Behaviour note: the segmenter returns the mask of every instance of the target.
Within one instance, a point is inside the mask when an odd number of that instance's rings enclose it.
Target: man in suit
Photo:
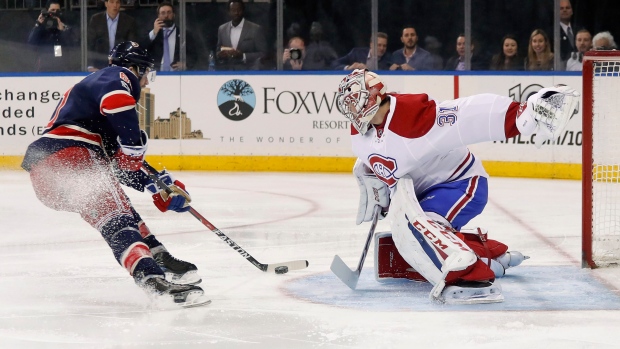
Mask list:
[[[560,33],[560,57],[564,64],[570,57],[571,53],[577,51],[575,40],[575,33],[576,33],[571,25],[571,21],[573,14],[572,6],[570,0],[560,0],[560,24],[561,28]]]
[[[387,49],[388,35],[382,32],[378,32],[377,35],[378,69],[373,69],[370,67],[372,60],[372,42],[370,43],[370,47],[360,47],[354,48],[346,55],[337,59],[337,60],[332,63],[332,67],[336,70],[349,70],[360,69],[383,70],[389,70],[391,64],[389,55],[385,54]]]
[[[253,69],[259,60],[264,56],[267,51],[267,43],[262,28],[257,24],[244,19],[244,14],[245,6],[242,0],[229,0],[228,5],[229,13],[231,20],[218,28],[218,38],[216,52],[218,70],[246,70]]]
[[[180,61],[180,29],[175,23],[175,10],[171,2],[165,1],[158,5],[157,10],[158,17],[154,22],[153,29],[148,34],[148,39],[145,46],[155,61],[155,69],[158,71],[179,71],[193,68],[197,60],[197,55],[195,43],[190,32],[186,32],[186,63]]]
[[[460,33],[457,38],[456,45],[456,55],[449,58],[446,64],[445,70],[465,71],[465,35]],[[488,63],[484,62],[479,56],[475,54],[475,45],[473,37],[471,41],[470,47],[472,54],[470,62],[471,68],[470,70],[484,70],[488,67]]]
[[[105,0],[106,11],[93,15],[90,20],[88,26],[88,35],[87,39],[89,52],[89,62],[88,71],[93,72],[108,66],[108,56],[112,48],[118,43],[125,41],[138,41],[135,19],[124,13],[120,13],[121,5],[121,0]]]
[[[405,70],[409,71],[418,70],[432,70],[432,57],[430,53],[418,46],[417,47],[418,37],[417,32],[413,26],[405,26],[402,31],[401,40],[404,46],[402,49],[393,52],[391,59],[392,63],[389,70]]]

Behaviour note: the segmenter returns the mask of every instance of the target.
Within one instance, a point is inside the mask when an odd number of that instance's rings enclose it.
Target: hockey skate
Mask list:
[[[191,285],[183,285],[172,283],[161,277],[156,276],[152,277],[147,277],[145,281],[138,284],[157,301],[162,300],[167,304],[169,299],[174,304],[184,307],[194,307],[203,305],[207,305],[211,303],[204,295],[204,291],[199,286]]]
[[[153,257],[160,268],[164,271],[166,280],[177,284],[186,285],[195,285],[201,282],[201,278],[197,273],[197,268],[194,264],[180,260],[174,257],[167,251],[162,251],[154,254]]]
[[[440,296],[434,299],[440,303],[459,305],[460,304],[477,304],[496,303],[503,302],[504,298],[502,294],[502,290],[500,285],[496,283],[484,282],[464,282],[459,284],[445,287]]]

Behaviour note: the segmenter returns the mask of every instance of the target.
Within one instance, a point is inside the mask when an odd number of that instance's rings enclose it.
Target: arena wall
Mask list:
[[[141,122],[151,137],[147,160],[157,167],[164,167],[173,170],[347,172],[351,170],[354,160],[349,138],[349,123],[338,112],[335,101],[335,92],[343,73],[286,74],[262,72],[233,75],[217,72],[210,73],[160,74],[144,93],[139,106]],[[28,145],[40,135],[65,91],[83,78],[84,74],[57,75],[0,75],[0,168],[17,169]],[[504,141],[470,146],[477,157],[482,159],[489,173],[496,176],[581,179],[581,113],[570,122],[564,134],[553,144],[536,149],[528,138],[518,137]],[[482,93],[496,93],[522,101],[542,87],[563,83],[581,90],[581,76],[569,73],[549,74],[520,74],[470,73],[458,75],[448,74],[407,74],[386,72],[382,75],[391,91],[403,93],[427,93],[437,101]]]

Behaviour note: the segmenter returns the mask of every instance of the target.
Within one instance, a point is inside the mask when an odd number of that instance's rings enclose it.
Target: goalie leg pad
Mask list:
[[[453,292],[454,288],[445,288],[452,286],[466,288],[476,288],[468,291],[466,296],[462,296],[462,302],[468,302],[485,303],[502,301],[501,288],[493,286],[494,274],[486,264],[482,263],[473,251],[450,231],[441,225],[427,218],[424,212],[417,201],[411,178],[404,176],[399,181],[395,191],[391,209],[393,221],[392,226],[393,239],[403,259],[422,275],[434,286],[429,296],[434,301],[446,302],[446,292]],[[455,296],[447,298],[460,298]]]
[[[397,279],[401,278],[418,281],[427,281],[424,277],[408,264],[399,253],[393,240],[391,232],[376,233],[374,238],[375,242],[375,277],[377,281],[383,281],[389,279]]]
[[[452,277],[445,278],[452,272],[464,272],[478,260],[474,252],[451,232],[439,224],[427,218],[417,201],[411,178],[405,176],[399,180],[392,202],[391,210],[393,214],[392,231],[394,242],[403,259],[430,282],[434,285],[446,281],[451,281]]]

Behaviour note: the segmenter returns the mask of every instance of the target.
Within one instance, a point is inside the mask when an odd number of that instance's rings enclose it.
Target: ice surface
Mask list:
[[[176,257],[196,263],[203,278],[203,287],[214,303],[206,307],[165,310],[153,309],[145,295],[114,259],[104,240],[76,214],[52,211],[36,199],[26,172],[2,171],[0,180],[0,348],[460,348],[620,348],[620,269],[584,270],[580,268],[581,198],[579,181],[491,178],[490,199],[485,212],[471,224],[487,227],[491,236],[532,257],[501,279],[506,301],[500,304],[463,306],[430,305],[427,296],[430,285],[408,282],[377,283],[373,277],[372,246],[356,291],[352,291],[331,274],[328,267],[336,253],[352,268],[357,264],[368,229],[368,223],[357,227],[354,222],[357,208],[358,192],[354,178],[348,174],[175,172],[175,176],[186,184],[195,209],[263,264],[307,258],[309,268],[280,275],[258,271],[188,213],[161,213],[152,205],[149,195],[128,190],[131,200],[152,230]],[[380,221],[377,231],[390,230],[387,221]]]

